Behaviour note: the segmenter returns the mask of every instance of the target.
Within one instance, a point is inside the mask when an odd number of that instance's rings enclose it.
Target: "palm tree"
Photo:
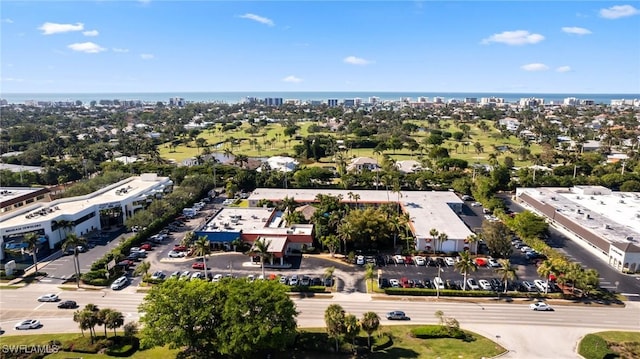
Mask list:
[[[282,199],[281,204],[284,210],[288,213],[290,213],[296,208],[297,204],[295,198],[286,196]]]
[[[113,310],[109,308],[103,308],[98,311],[96,315],[97,315],[98,321],[98,325],[103,325],[104,327],[104,331],[105,339],[107,336],[107,319],[110,314]]]
[[[264,264],[265,258],[270,258],[271,254],[269,251],[271,244],[271,240],[266,241],[266,238],[259,238],[253,243],[252,253],[259,256],[261,265],[262,277],[265,278],[265,273]]]
[[[135,274],[143,275],[143,277],[147,277],[148,275],[148,273],[151,267],[151,263],[147,261],[144,261],[139,264],[136,267],[134,271]]]
[[[433,251],[434,255],[436,251],[436,247],[435,243],[438,237],[439,233],[438,229],[432,228],[429,233],[432,237],[433,243]]]
[[[58,230],[64,229],[65,235],[66,235],[66,232],[74,226],[74,222],[72,221],[64,220],[60,220],[56,222],[58,227]],[[67,237],[65,236],[60,236],[60,238],[62,238]]]
[[[345,339],[351,343],[352,349],[354,352],[356,347],[355,342],[356,337],[360,330],[360,325],[358,320],[356,316],[352,314],[347,314],[344,318],[344,333]]]
[[[510,280],[512,281],[518,278],[515,267],[512,267],[509,259],[502,259],[498,261],[501,265],[501,267],[495,270],[498,275],[500,275],[501,279],[504,283],[504,293],[506,293],[508,288],[508,281]]]
[[[74,233],[68,233],[66,239],[62,244],[62,251],[66,253],[69,249],[73,249],[74,257],[74,262],[76,278],[76,282],[78,289],[79,287],[81,273],[79,261],[79,252],[78,247],[87,245],[87,240],[83,237],[79,237]]]
[[[30,232],[25,235],[23,241],[26,245],[26,251],[30,253],[32,257],[35,269],[35,273],[39,272],[38,271],[37,262],[38,264],[37,254],[40,243],[40,236],[35,232]]]
[[[350,223],[352,222],[344,221],[339,224],[337,229],[338,233],[338,237],[343,240],[344,246],[344,253],[346,256],[347,252],[347,241],[351,241],[354,237],[354,235],[353,230],[354,232],[353,225]]]
[[[203,269],[204,274],[204,278],[207,278],[207,257],[211,250],[211,243],[207,236],[201,236],[194,242],[194,254],[197,256],[202,257],[203,262],[204,266]]]
[[[478,243],[480,240],[481,239],[479,235],[475,234],[471,234],[465,239],[465,243],[469,245],[469,248],[473,248],[474,243],[475,245],[475,254],[479,253],[478,252]]]
[[[549,278],[551,274],[553,274],[556,270],[555,266],[552,260],[548,259],[543,261],[539,267],[537,268],[537,272],[541,277],[545,278],[546,283],[545,287],[545,291],[544,294],[548,293],[549,282]]]
[[[370,350],[372,349],[371,342],[371,337],[372,333],[378,329],[380,325],[380,318],[377,313],[371,311],[364,313],[360,321],[360,325],[362,329],[367,333],[368,339],[368,346]]]
[[[449,240],[448,236],[446,233],[442,232],[441,231],[438,235],[438,239],[440,251],[442,251],[442,247],[443,243]]]
[[[123,326],[124,324],[124,316],[121,312],[113,310],[110,310],[105,319],[105,326],[110,329],[113,329],[114,333],[114,336],[116,336],[116,329]],[[106,337],[106,333],[105,331],[105,335]]]
[[[460,272],[463,276],[463,291],[466,291],[467,276],[470,272],[474,272],[477,268],[475,265],[468,252],[465,251],[460,253],[460,260],[454,264],[454,269]]]
[[[339,351],[339,343],[341,335],[344,333],[345,321],[345,312],[343,308],[338,304],[330,304],[325,311],[324,317],[328,336],[335,339],[336,348],[336,353],[340,352]]]
[[[373,290],[373,280],[375,276],[374,265],[373,263],[367,263],[365,267],[365,280],[369,280],[370,282],[371,290]]]

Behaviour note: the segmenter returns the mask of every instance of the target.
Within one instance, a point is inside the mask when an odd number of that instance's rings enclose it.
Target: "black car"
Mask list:
[[[324,283],[325,287],[332,287],[333,285],[333,279],[330,277],[324,279]]]
[[[77,303],[75,301],[69,300],[65,300],[67,301],[63,301],[58,304],[58,308],[63,309],[74,309],[78,307]]]
[[[314,286],[322,286],[323,284],[322,279],[318,277],[314,277],[311,281],[311,285]]]
[[[496,278],[494,278],[490,280],[490,282],[491,286],[494,291],[500,291],[504,290],[504,286],[503,288],[504,283],[500,280]]]
[[[424,279],[423,284],[425,289],[426,288],[433,289],[433,286],[431,280],[427,278],[428,279]]]

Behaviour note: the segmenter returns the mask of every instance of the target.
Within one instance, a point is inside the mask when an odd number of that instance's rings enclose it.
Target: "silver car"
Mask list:
[[[39,320],[31,319],[27,319],[29,320],[24,320],[16,324],[14,327],[17,330],[39,329],[42,325],[40,321]]]

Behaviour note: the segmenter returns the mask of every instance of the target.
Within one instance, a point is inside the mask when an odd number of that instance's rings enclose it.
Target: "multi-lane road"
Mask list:
[[[504,302],[451,300],[430,298],[404,300],[375,297],[360,293],[345,294],[337,293],[332,298],[293,298],[299,312],[298,323],[300,327],[324,327],[324,311],[331,303],[341,304],[347,312],[360,316],[366,311],[374,311],[384,318],[384,314],[393,310],[404,310],[411,318],[411,324],[432,324],[438,322],[434,314],[438,310],[457,319],[462,327],[491,338],[511,352],[505,357],[518,358],[532,357],[539,358],[576,358],[575,346],[580,337],[590,332],[602,330],[640,330],[640,304],[627,302],[627,306],[595,306],[554,303],[555,312],[536,312],[529,310],[527,301]],[[141,317],[137,309],[144,297],[144,293],[137,293],[133,287],[118,292],[109,290],[82,290],[78,291],[62,290],[53,284],[35,284],[20,289],[0,291],[0,325],[5,332],[2,336],[37,333],[63,333],[79,331],[77,324],[72,321],[73,310],[58,309],[56,303],[39,303],[35,298],[46,293],[57,293],[62,300],[75,300],[81,306],[91,303],[101,308],[112,308],[120,311],[125,315],[126,321],[136,321]],[[43,324],[42,328],[30,331],[17,331],[12,328],[16,322],[27,318],[39,319]],[[382,325],[407,324],[384,320]]]

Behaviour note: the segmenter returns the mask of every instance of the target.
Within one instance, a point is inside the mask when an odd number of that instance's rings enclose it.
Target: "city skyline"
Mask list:
[[[32,2],[3,0],[1,20],[1,93],[107,93],[111,92],[346,91],[425,92],[640,93],[640,11],[633,2],[499,2],[477,1],[448,2],[414,1],[293,2],[159,1]]]

